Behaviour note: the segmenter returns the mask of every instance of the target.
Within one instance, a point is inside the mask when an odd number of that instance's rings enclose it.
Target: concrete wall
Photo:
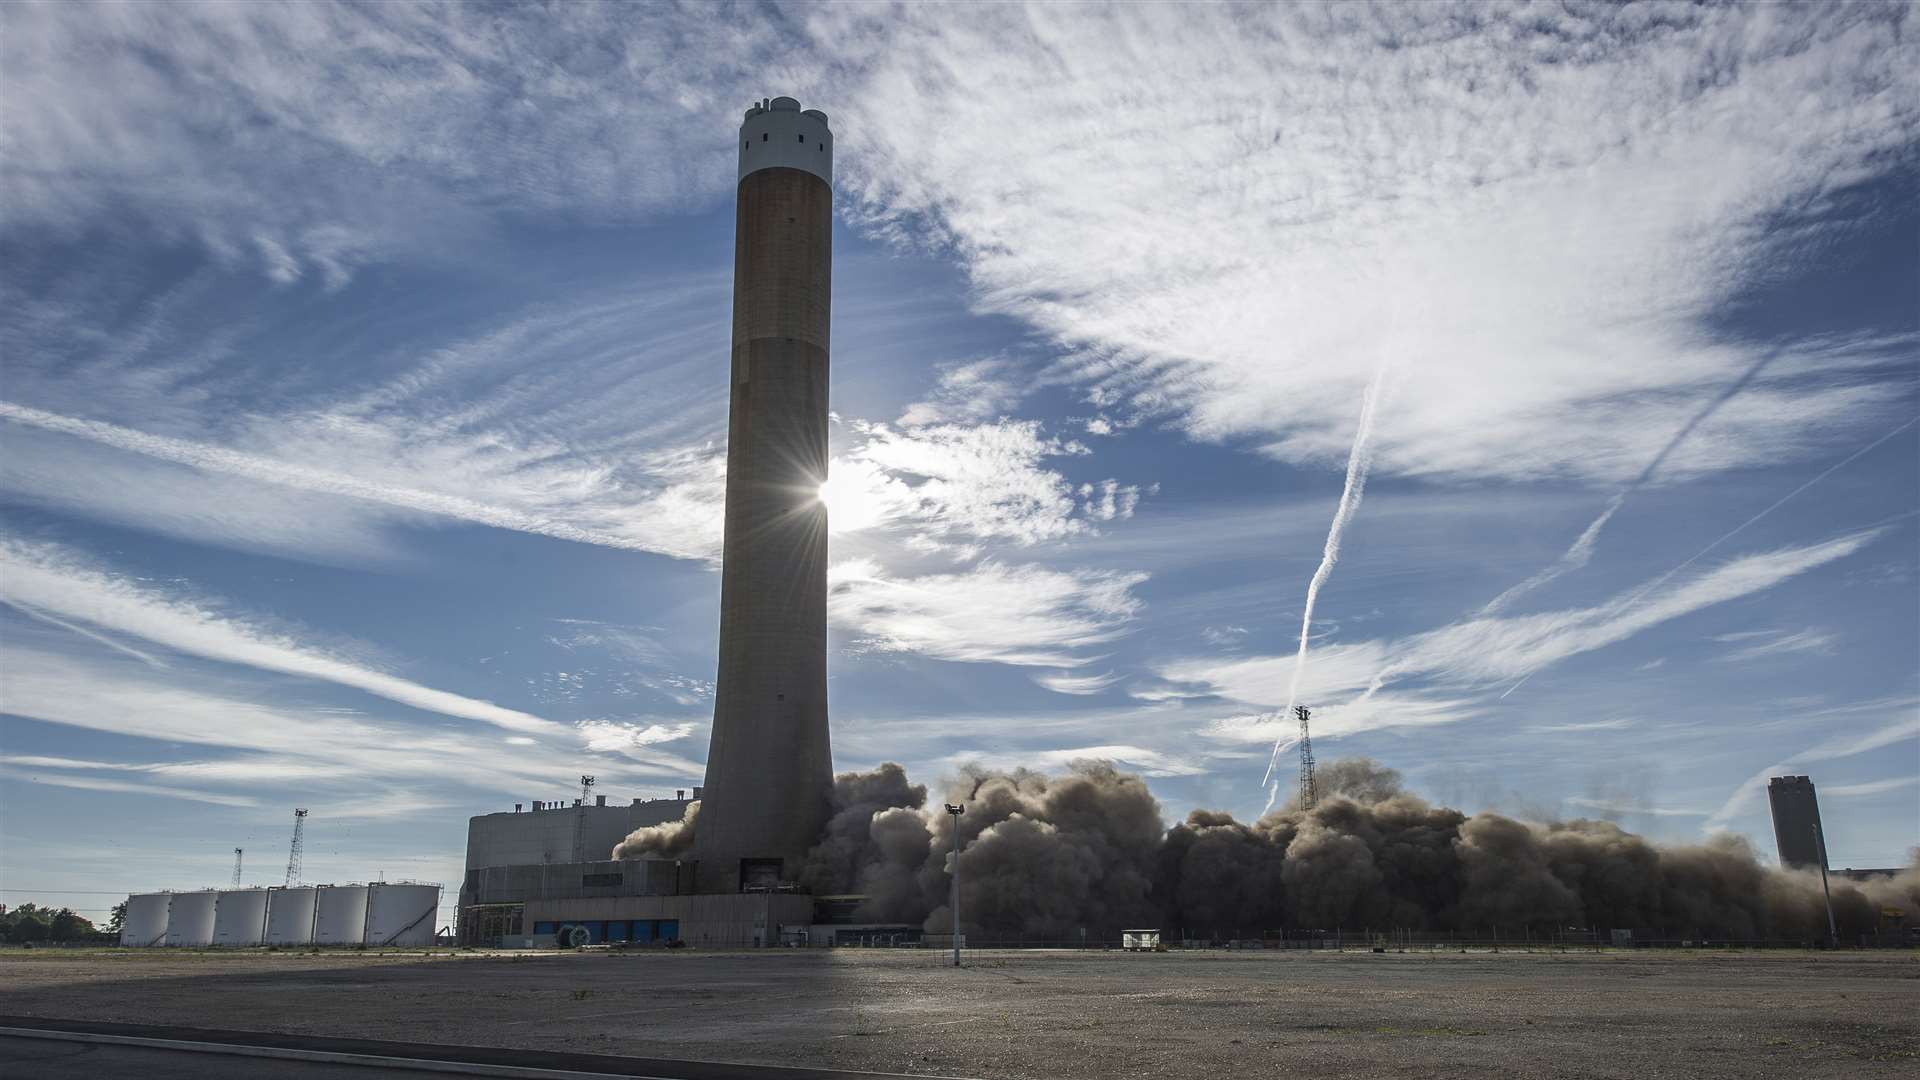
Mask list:
[[[637,828],[678,820],[683,817],[690,799],[682,798],[586,806],[583,815],[570,803],[559,808],[496,813],[472,817],[469,821],[466,868],[549,863],[570,863],[574,861],[576,820],[584,826],[585,853],[588,860],[606,859],[616,844]]]
[[[545,864],[478,868],[469,874],[469,887],[463,895],[465,904],[494,904],[520,902],[533,898],[573,899],[668,895],[693,892],[696,879],[691,864],[677,868],[674,860],[623,860],[567,864]]]
[[[550,922],[650,919],[673,919],[679,922],[681,939],[694,947],[778,945],[781,927],[805,928],[812,922],[813,898],[802,894],[706,894],[699,895],[528,900],[524,926]]]

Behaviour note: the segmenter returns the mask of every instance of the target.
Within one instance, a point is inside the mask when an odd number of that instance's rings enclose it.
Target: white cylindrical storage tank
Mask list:
[[[312,886],[268,889],[268,905],[266,921],[265,943],[269,945],[305,945],[313,942],[317,888]]]
[[[419,946],[432,944],[435,939],[440,891],[438,884],[384,883],[369,886],[365,943],[369,946]]]
[[[173,893],[170,897],[168,925],[165,940],[166,945],[180,947],[198,947],[210,945],[213,939],[218,893],[213,891]]]
[[[259,946],[263,941],[268,905],[268,890],[257,889],[224,890],[219,893],[216,908],[213,944],[220,946]]]
[[[164,893],[138,894],[129,896],[119,944],[124,946],[147,947],[163,944],[167,935],[171,895]]]
[[[325,945],[358,945],[363,943],[368,905],[368,887],[363,885],[317,887],[316,893],[313,943]]]

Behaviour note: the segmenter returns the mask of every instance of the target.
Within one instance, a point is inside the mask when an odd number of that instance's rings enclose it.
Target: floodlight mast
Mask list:
[[[959,875],[960,833],[960,818],[965,809],[961,804],[946,803],[945,810],[953,819],[952,853],[950,869],[951,887],[950,906],[952,914],[953,964],[956,968],[961,966],[960,881]]]
[[[587,806],[596,778],[590,775],[581,775],[580,780],[580,796],[576,803],[574,819],[574,843],[573,862],[582,863],[586,861],[586,826]]]
[[[1294,711],[1299,723],[1300,768],[1299,777],[1301,808],[1308,811],[1313,810],[1317,802],[1317,787],[1315,779],[1315,760],[1311,745],[1309,725],[1310,711],[1306,705],[1296,705]]]

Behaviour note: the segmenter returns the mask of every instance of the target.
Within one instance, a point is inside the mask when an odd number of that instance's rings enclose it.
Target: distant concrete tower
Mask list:
[[[827,477],[832,193],[832,137],[825,114],[784,96],[750,107],[740,128],[728,456],[718,672],[713,726],[695,848],[703,891],[729,891],[796,878],[803,855],[819,839],[828,811],[831,770],[826,677],[827,515],[817,493]]]
[[[1784,776],[1770,778],[1768,794],[1780,863],[1784,868],[1824,869],[1827,864],[1824,840],[1814,784],[1808,776]]]

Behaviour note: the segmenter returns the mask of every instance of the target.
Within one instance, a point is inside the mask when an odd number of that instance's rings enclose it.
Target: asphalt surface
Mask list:
[[[370,1077],[393,1076],[416,1080],[426,1074],[412,1070],[370,1069],[356,1066],[294,1061],[264,1061],[257,1058],[122,1046],[76,1043],[0,1036],[0,1076],[25,1080],[112,1080],[134,1076],[147,1080],[251,1080],[268,1075],[296,1080],[366,1080]]]
[[[635,1080],[888,1080],[901,1074],[630,1057],[490,1047],[388,1042],[350,1038],[0,1016],[0,1076],[68,1075],[101,1077],[196,1076],[247,1076],[276,1075],[367,1078],[396,1076],[417,1077],[428,1071],[438,1075],[555,1080],[626,1077]]]
[[[925,950],[380,955],[126,950],[74,955],[0,950],[0,1013],[355,1038],[1011,1080],[1105,1080],[1109,1078],[1440,1077],[1911,1077],[1920,1071],[1920,954],[1761,952],[1241,953],[979,952],[958,972]]]

